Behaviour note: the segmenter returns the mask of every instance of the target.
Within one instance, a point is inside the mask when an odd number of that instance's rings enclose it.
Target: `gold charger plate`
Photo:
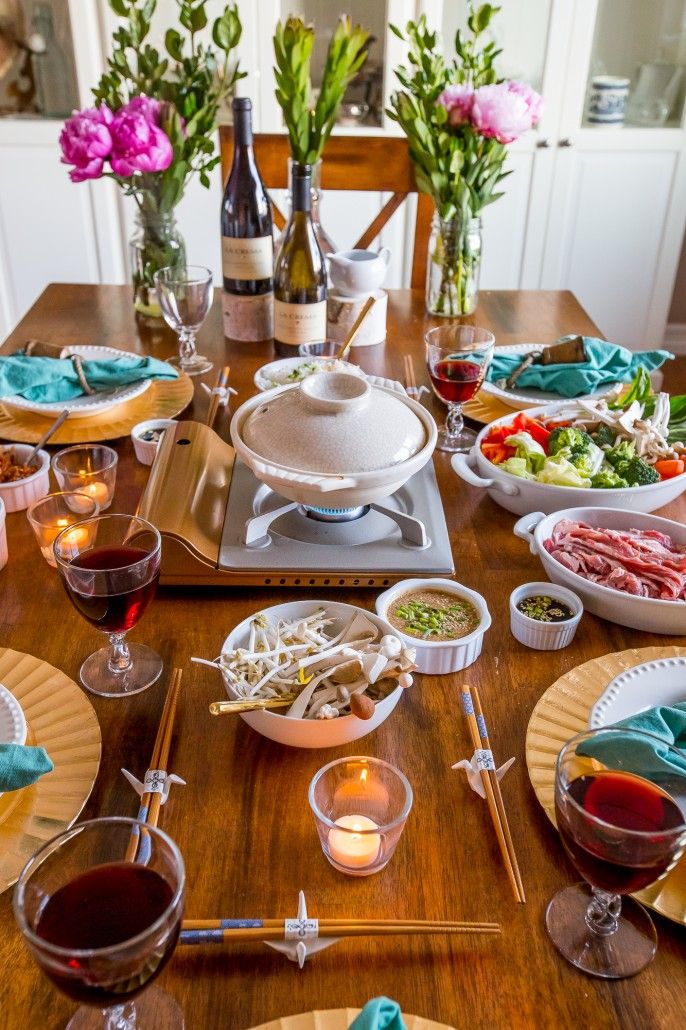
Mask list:
[[[54,771],[43,776],[32,786],[3,796],[0,805],[8,798],[0,813],[0,893],[14,883],[27,859],[48,840],[69,827],[77,818],[90,794],[99,768],[101,751],[101,734],[95,711],[82,690],[60,670],[33,656],[6,648],[0,648],[0,682],[14,695],[21,705],[29,727],[29,741],[45,748],[54,764]]]
[[[252,1030],[347,1030],[361,1010],[353,1008],[317,1011],[281,1018],[250,1029]],[[455,1028],[445,1024],[441,1024],[421,1017],[403,1014],[403,1019],[408,1030],[455,1030]]]
[[[514,418],[518,412],[514,409],[506,405],[495,397],[483,391],[479,391],[476,396],[463,405],[463,414],[473,420],[486,424],[509,414]]]
[[[585,663],[567,672],[545,691],[533,710],[528,726],[526,740],[526,758],[529,776],[536,795],[548,817],[555,825],[554,799],[555,765],[560,749],[573,736],[587,729],[591,710],[610,682],[619,674],[637,665],[663,658],[686,657],[686,648],[667,646],[633,649],[609,654]],[[668,876],[635,895],[642,903],[674,921],[686,924],[686,855]]]
[[[149,388],[138,397],[91,416],[74,420],[68,419],[52,437],[50,443],[66,445],[115,439],[129,435],[134,426],[140,421],[153,418],[172,418],[179,414],[191,401],[194,389],[192,380],[185,373],[172,380],[154,380]],[[36,443],[55,419],[0,404],[0,436],[13,442]]]

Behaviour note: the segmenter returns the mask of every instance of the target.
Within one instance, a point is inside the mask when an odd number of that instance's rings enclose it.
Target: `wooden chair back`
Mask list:
[[[327,142],[322,163],[321,189],[387,192],[392,195],[353,246],[361,248],[369,247],[394,213],[410,193],[418,193],[412,265],[411,286],[419,288],[424,285],[426,270],[426,258],[433,208],[432,199],[418,191],[405,137],[369,136],[331,136]],[[255,134],[254,150],[266,190],[288,189],[288,137],[284,134]],[[220,131],[221,161],[224,182],[229,174],[233,151],[233,134],[230,126],[221,126]],[[282,229],[286,220],[272,200],[275,223]]]

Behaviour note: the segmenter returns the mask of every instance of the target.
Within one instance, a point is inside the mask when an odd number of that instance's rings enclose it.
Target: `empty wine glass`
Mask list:
[[[189,375],[200,375],[210,370],[214,364],[207,358],[196,352],[196,334],[210,310],[213,296],[213,276],[210,270],[202,266],[182,265],[163,268],[155,273],[154,280],[160,305],[165,321],[179,336],[179,356],[169,360]]]
[[[126,642],[125,635],[137,623],[155,594],[160,572],[161,548],[160,534],[152,524],[136,516],[121,514],[104,514],[79,522],[77,536],[73,527],[63,530],[54,540],[53,551],[63,584],[72,603],[89,623],[109,636],[109,645],[89,656],[81,667],[80,676],[82,684],[96,694],[111,697],[137,693],[154,683],[162,672],[162,661],[158,654],[146,645]]]
[[[68,1024],[68,1030],[134,1030],[155,1026],[181,1030],[184,1017],[174,999],[158,988],[146,989],[164,968],[175,948],[181,927],[185,881],[184,862],[177,846],[163,831],[133,819],[112,817],[80,823],[50,840],[31,857],[19,876],[13,899],[15,919],[36,963],[58,989],[82,1005]]]
[[[666,874],[676,863],[686,847],[686,755],[660,738],[638,730],[610,727],[578,734],[563,747],[557,759],[555,789],[556,819],[564,848],[586,882],[567,887],[553,897],[546,912],[547,931],[556,947],[571,964],[596,977],[623,978],[639,972],[653,959],[656,949],[656,931],[650,916],[638,902],[625,896],[643,889]]]
[[[462,412],[463,404],[474,396],[481,386],[491,361],[495,340],[492,332],[469,324],[448,324],[429,330],[425,335],[427,367],[435,394],[449,406],[445,425],[439,430],[437,449],[449,452],[468,452],[475,442],[476,434],[471,430],[465,428]]]

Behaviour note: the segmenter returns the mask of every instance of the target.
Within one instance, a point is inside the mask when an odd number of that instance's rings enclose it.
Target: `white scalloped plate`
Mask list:
[[[301,367],[312,365],[323,365],[334,360],[329,356],[299,356],[278,359],[261,366],[254,375],[253,381],[258,390],[262,392],[286,386],[290,386],[303,381],[307,376],[279,382],[275,382],[272,377],[290,373]],[[345,371],[350,371],[354,374],[363,374],[359,367],[350,362],[344,362],[349,368]],[[314,369],[306,375],[314,374]]]
[[[497,398],[508,407],[515,409],[523,409],[538,405],[569,400],[576,400],[580,398],[564,398],[560,394],[533,388],[520,388],[506,389],[486,380],[482,385],[481,389]],[[533,351],[541,350],[544,345],[531,343],[497,346],[498,353],[527,355]],[[608,383],[594,391],[584,395],[584,399],[594,399],[602,396],[611,390],[616,384]]]
[[[593,707],[590,714],[589,727],[593,729],[605,727],[659,705],[669,706],[686,701],[686,657],[671,657],[637,665],[615,677]]]
[[[25,744],[27,735],[27,726],[23,711],[19,703],[9,690],[0,683],[0,743]]]
[[[71,400],[46,403],[31,401],[19,396],[3,397],[1,402],[8,407],[26,411],[45,416],[58,416],[64,409],[69,411],[69,419],[85,418],[105,411],[117,405],[138,397],[149,388],[153,380],[148,378],[110,390],[92,395],[76,397]],[[136,357],[141,355],[109,347],[92,345],[75,345],[63,348],[66,354],[77,354],[88,360],[98,360],[103,358]]]

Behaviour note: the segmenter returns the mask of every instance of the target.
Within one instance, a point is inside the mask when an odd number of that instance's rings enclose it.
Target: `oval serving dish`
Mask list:
[[[671,502],[686,489],[686,473],[650,485],[605,489],[563,486],[526,480],[503,470],[486,458],[481,450],[481,443],[494,428],[513,421],[510,413],[482,427],[469,454],[453,454],[451,465],[456,474],[469,485],[484,489],[495,502],[510,512],[521,515],[536,511],[548,514],[570,507],[585,505],[600,508],[614,508],[646,513],[651,512]],[[539,416],[552,417],[557,409],[569,408],[570,401],[554,404],[524,410],[523,415],[533,419]]]
[[[666,600],[637,596],[592,582],[565,567],[544,549],[544,541],[551,537],[554,527],[563,519],[586,523],[594,527],[618,530],[655,530],[667,534],[681,547],[686,548],[686,525],[649,514],[606,508],[579,507],[565,509],[546,515],[540,511],[524,516],[513,526],[515,535],[529,543],[531,553],[538,556],[549,579],[570,589],[581,598],[586,610],[611,622],[649,632],[679,635],[686,634],[686,601]]]

